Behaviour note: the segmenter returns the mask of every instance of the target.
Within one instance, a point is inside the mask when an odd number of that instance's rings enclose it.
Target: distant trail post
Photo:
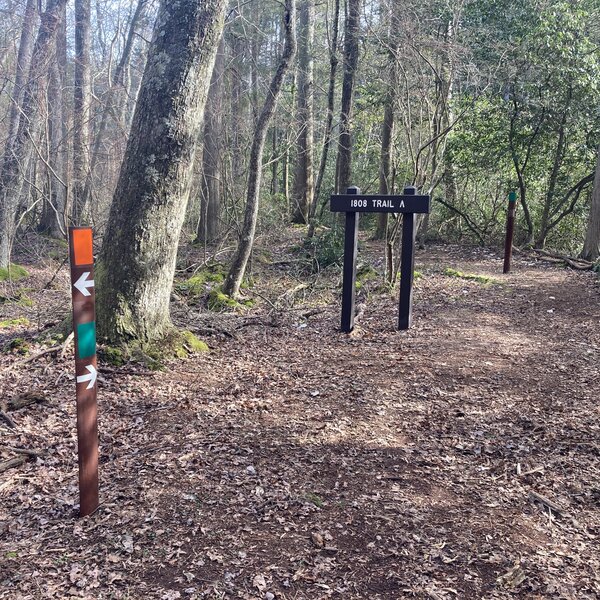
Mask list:
[[[73,315],[73,325],[75,345],[77,424],[80,503],[80,517],[88,516],[95,512],[99,506],[98,475],[97,383],[95,300],[93,252],[92,246],[93,236],[92,229],[88,227],[71,227],[69,231],[69,241],[71,272]]]
[[[346,212],[343,279],[341,331],[348,333],[354,329],[354,315],[356,268],[359,212],[381,213],[403,213],[403,232],[401,266],[401,276],[398,329],[405,330],[410,328],[412,313],[412,294],[414,275],[414,255],[416,228],[415,213],[428,214],[430,210],[430,196],[416,194],[416,187],[406,186],[403,195],[361,195],[359,189],[355,187],[348,188],[346,195],[332,195],[330,205],[331,212]]]
[[[516,203],[517,197],[516,192],[512,191],[509,195],[509,200],[507,216],[506,238],[505,243],[504,263],[503,272],[505,274],[509,273],[511,268],[512,250],[514,236],[514,232],[516,211]]]

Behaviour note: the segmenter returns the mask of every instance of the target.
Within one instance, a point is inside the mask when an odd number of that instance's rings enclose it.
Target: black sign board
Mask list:
[[[422,195],[355,195],[349,194],[347,195],[333,195],[331,198],[330,207],[332,212],[359,212],[392,213],[415,213],[426,214],[430,212],[430,196]]]
[[[404,188],[404,195],[361,195],[359,189],[355,187],[348,188],[346,195],[332,195],[330,206],[332,212],[346,212],[343,278],[341,330],[348,333],[354,329],[355,288],[359,213],[363,212],[380,213],[403,213],[400,296],[398,329],[405,330],[410,328],[412,317],[412,295],[414,275],[414,254],[416,234],[416,225],[415,214],[426,214],[430,212],[430,196],[416,194],[416,188],[411,186]]]

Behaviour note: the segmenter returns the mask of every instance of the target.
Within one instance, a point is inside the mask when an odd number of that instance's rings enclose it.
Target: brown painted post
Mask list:
[[[514,235],[516,208],[516,204],[517,196],[515,191],[509,193],[509,202],[507,216],[507,222],[505,246],[504,261],[503,273],[505,274],[509,273],[511,268],[512,250]]]
[[[343,272],[342,306],[341,327],[342,332],[348,333],[352,332],[354,328],[356,267],[357,260],[359,212],[346,212],[345,223],[344,257]],[[359,187],[351,187],[347,189],[347,194],[355,195],[360,193]]]
[[[93,251],[92,247],[93,235],[92,229],[88,227],[71,227],[69,231],[69,240],[72,288],[73,322],[75,345],[77,424],[80,500],[80,517],[88,516],[95,512],[99,506],[98,459],[96,331]]]
[[[398,330],[408,330],[412,322],[412,305],[414,274],[415,254],[416,224],[415,213],[403,213],[402,234],[401,265],[401,277],[400,286]],[[404,196],[412,196],[416,195],[417,189],[413,186],[406,186],[404,189]]]

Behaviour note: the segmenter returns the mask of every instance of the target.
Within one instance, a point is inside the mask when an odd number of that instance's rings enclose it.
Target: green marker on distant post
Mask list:
[[[506,238],[505,245],[504,264],[503,273],[506,274],[510,273],[512,254],[512,250],[514,235],[514,231],[516,211],[517,194],[514,190],[509,193],[509,200],[507,216]]]

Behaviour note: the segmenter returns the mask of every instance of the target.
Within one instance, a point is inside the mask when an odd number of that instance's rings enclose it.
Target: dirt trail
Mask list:
[[[418,254],[414,328],[407,332],[396,332],[397,300],[388,294],[369,294],[358,330],[349,337],[338,332],[339,306],[328,302],[272,315],[268,305],[245,317],[243,328],[237,315],[213,317],[212,353],[169,365],[168,371],[152,373],[133,366],[105,369],[100,387],[102,508],[95,517],[78,522],[72,509],[77,500],[71,358],[50,362],[38,361],[2,375],[2,399],[34,389],[48,401],[11,413],[17,428],[0,427],[0,441],[6,446],[46,449],[43,457],[0,475],[0,599],[97,598],[396,599],[592,599],[600,597],[600,288],[596,276],[517,260],[512,276],[500,276],[501,260],[495,253],[444,246]],[[1,355],[2,370],[19,358]],[[543,504],[544,498],[562,509],[556,514]],[[16,326],[3,337],[28,334]]]

